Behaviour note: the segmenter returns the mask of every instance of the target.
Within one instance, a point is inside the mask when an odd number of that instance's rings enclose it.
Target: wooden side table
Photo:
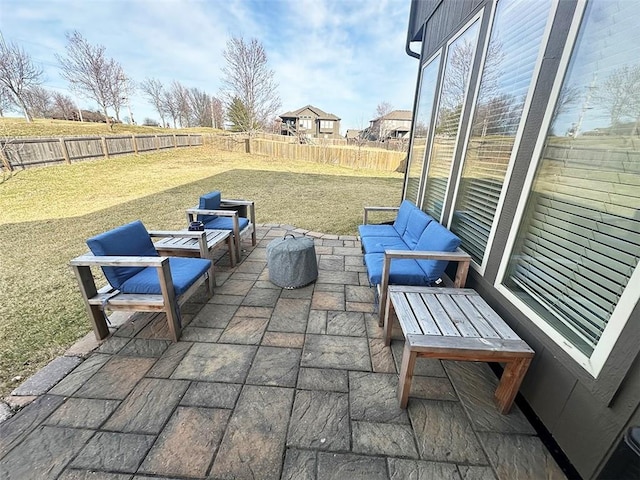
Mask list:
[[[473,289],[419,287],[394,285],[389,287],[389,297],[384,318],[384,336],[386,345],[390,345],[393,314],[394,310],[405,338],[399,383],[398,395],[401,407],[406,409],[416,360],[419,357],[463,361],[501,362],[506,364],[495,395],[499,410],[503,414],[508,413],[532,359],[534,352]]]

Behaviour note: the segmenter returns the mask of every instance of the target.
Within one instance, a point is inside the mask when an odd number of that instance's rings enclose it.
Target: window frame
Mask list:
[[[465,115],[469,110],[468,103],[469,95],[473,89],[473,96],[477,95],[477,81],[474,86],[471,81],[473,76],[473,69],[479,46],[485,39],[481,38],[483,17],[486,6],[477,12],[457,31],[455,35],[449,38],[446,43],[440,50],[443,60],[440,66],[438,78],[436,97],[432,113],[432,121],[430,125],[429,141],[426,147],[418,193],[418,200],[417,205],[422,211],[424,204],[425,190],[433,146],[433,140],[435,136],[435,125],[442,95],[443,81],[446,71],[447,56],[451,45],[469,29],[474,23],[478,22],[477,41],[475,45],[470,72],[469,84],[465,92],[457,128],[456,140],[452,154],[451,163],[443,200],[443,208],[440,217],[436,220],[442,224],[446,211],[447,198],[451,198],[452,175],[456,166],[456,157],[461,148],[460,140],[468,134],[462,130],[469,127],[468,122],[464,123]]]
[[[533,185],[551,123],[558,98],[567,74],[572,55],[577,45],[578,36],[587,8],[587,0],[578,0],[565,46],[551,92],[548,104],[532,156],[532,161],[529,166],[508,237],[494,286],[509,302],[523,313],[535,325],[586,372],[595,381],[604,380],[600,376],[613,352],[630,318],[640,299],[640,289],[635,289],[630,286],[640,283],[640,264],[637,265],[628,282],[592,354],[588,357],[571,344],[530,307],[520,300],[505,284],[510,259],[525,212],[526,205]]]
[[[470,266],[484,277],[493,248],[493,244],[507,193],[506,187],[510,184],[515,162],[531,106],[534,93],[539,77],[552,26],[558,6],[560,0],[552,0],[550,9],[538,54],[525,100],[519,125],[514,138],[514,144],[510,156],[490,231],[481,264],[479,264],[472,258]],[[497,11],[498,1],[493,3],[490,20],[484,44],[480,67],[480,71],[475,88],[469,119],[469,123],[464,141],[459,169],[458,168],[452,199],[452,203],[446,223],[447,227],[451,227],[461,185],[467,151],[472,134],[471,124],[477,108],[477,102],[483,75]],[[514,218],[514,223],[518,220]]]
[[[434,131],[431,127],[433,123],[435,112],[435,107],[439,90],[441,77],[442,65],[441,59],[444,48],[440,47],[420,68],[420,77],[416,94],[416,100],[414,103],[414,114],[412,120],[412,131],[410,135],[411,140],[408,150],[409,154],[413,153],[414,134],[414,130],[416,126],[416,117],[415,113],[419,104],[425,69],[435,61],[440,56],[438,67],[433,103],[430,115],[429,129],[426,137],[424,154],[421,159],[421,166],[420,173],[418,177],[418,191],[416,197],[416,206],[418,206],[418,201],[421,197],[422,184],[425,178],[425,165],[427,153],[430,149]],[[410,167],[415,158],[410,157],[406,166],[406,173],[403,186],[402,199],[406,199],[407,187],[408,187]]]

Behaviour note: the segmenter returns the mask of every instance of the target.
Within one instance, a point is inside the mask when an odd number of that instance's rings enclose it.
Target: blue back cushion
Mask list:
[[[99,256],[159,256],[146,229],[140,220],[138,220],[88,239],[86,243],[94,255]],[[143,267],[102,267],[103,271],[111,286],[117,289],[129,278],[143,270]]]
[[[437,222],[432,221],[425,229],[416,246],[415,250],[420,251],[454,252],[460,246],[460,239],[454,234]],[[443,260],[419,260],[418,262],[430,282],[435,281],[442,276],[449,261]]]
[[[215,210],[219,210],[221,201],[221,191],[214,191],[201,196],[199,202],[199,209]],[[198,215],[196,219],[205,223],[206,223],[218,217],[215,215]]]
[[[405,199],[401,204],[395,221],[393,226],[398,233],[398,235],[402,236],[406,229],[409,218],[410,213],[417,208],[413,203]]]
[[[415,249],[417,243],[426,228],[434,220],[430,216],[416,208],[411,211],[405,232],[402,236],[404,241],[411,250]]]

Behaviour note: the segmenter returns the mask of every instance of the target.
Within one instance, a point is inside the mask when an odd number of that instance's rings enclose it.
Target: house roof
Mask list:
[[[361,132],[361,130],[353,129],[347,129],[345,137],[348,139],[357,138]]]
[[[325,112],[319,108],[311,105],[307,105],[296,110],[287,112],[281,115],[280,114],[280,118],[298,118],[303,111],[308,109],[312,111],[319,119],[326,120],[335,120],[339,122],[340,118],[333,114]]]
[[[393,110],[387,114],[378,118],[371,120],[373,122],[379,120],[403,120],[412,121],[412,111],[408,110]]]

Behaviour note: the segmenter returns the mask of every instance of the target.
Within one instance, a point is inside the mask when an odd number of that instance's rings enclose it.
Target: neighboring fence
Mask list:
[[[139,135],[124,135],[85,137],[33,138],[17,138],[6,141],[0,140],[0,159],[4,168],[8,170],[23,169],[39,166],[47,166],[74,162],[92,158],[102,157],[107,158],[111,156],[161,150],[163,149],[203,145],[203,139],[201,134],[177,134]]]
[[[386,171],[396,171],[406,156],[406,152],[392,151],[362,147],[305,144],[292,142],[293,137],[271,135],[270,138],[284,139],[285,141],[268,140],[257,136],[248,137],[244,135],[208,135],[205,142],[213,144],[216,148],[228,151],[241,152],[280,158],[309,161],[328,164],[338,165],[351,168],[362,168]],[[320,141],[324,139],[313,139]]]

